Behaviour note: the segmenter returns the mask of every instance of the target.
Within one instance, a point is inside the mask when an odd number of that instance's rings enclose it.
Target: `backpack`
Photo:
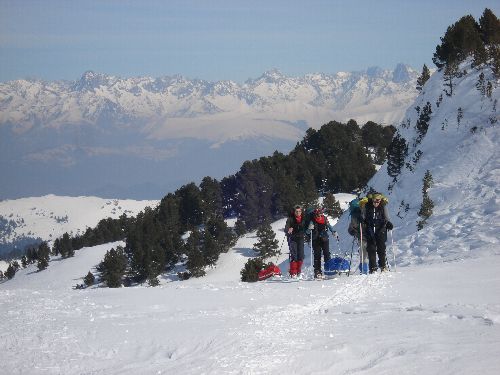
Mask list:
[[[352,217],[358,221],[360,221],[361,217],[361,208],[367,203],[369,198],[367,197],[360,198],[356,198],[349,202],[349,213],[351,217]]]
[[[281,272],[279,267],[273,263],[268,263],[258,274],[258,281],[262,281],[271,277],[276,276],[281,276]]]

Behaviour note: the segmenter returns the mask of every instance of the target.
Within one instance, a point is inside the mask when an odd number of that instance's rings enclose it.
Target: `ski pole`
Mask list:
[[[395,252],[394,243],[393,239],[392,230],[390,230],[391,239],[392,247],[391,245],[393,254],[394,269],[395,273],[397,271],[396,268],[396,261]]]
[[[362,224],[360,223],[360,259],[361,261],[360,266],[360,270],[361,274],[363,274],[364,268],[363,249],[363,237],[362,228]]]
[[[338,246],[338,253],[339,257],[341,255],[340,240],[337,232],[334,232],[334,235],[332,232],[332,235],[336,238]]]
[[[349,264],[349,270],[347,276],[350,276],[351,267],[353,254],[353,250],[355,241],[355,237],[353,236],[352,244],[351,249],[350,259]]]
[[[313,258],[313,239],[312,241],[313,235],[313,230],[311,230],[310,241],[310,271],[311,279],[314,279]]]
[[[277,265],[280,256],[282,253],[282,248],[286,237],[287,237],[285,233],[285,236],[284,236],[280,246],[279,251],[276,258],[276,262],[275,262]]]

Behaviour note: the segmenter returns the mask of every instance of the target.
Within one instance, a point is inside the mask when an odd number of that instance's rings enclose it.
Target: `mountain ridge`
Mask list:
[[[179,76],[121,78],[88,71],[77,81],[18,80],[0,84],[0,170],[5,176],[6,183],[0,187],[0,198],[17,198],[49,194],[66,195],[95,195],[114,198],[156,199],[184,184],[208,175],[219,178],[235,172],[242,162],[271,154],[275,151],[289,152],[309,128],[317,128],[333,120],[346,121],[352,118],[362,123],[370,121],[386,124],[397,123],[402,117],[405,109],[417,95],[416,84],[417,72],[402,63],[395,71],[372,68],[362,72],[328,74],[313,73],[298,77],[289,77],[274,69],[241,84],[231,81],[211,82]],[[37,179],[37,185],[30,184],[33,177]]]

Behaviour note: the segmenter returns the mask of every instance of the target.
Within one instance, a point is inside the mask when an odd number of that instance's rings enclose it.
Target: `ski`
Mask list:
[[[284,277],[274,276],[276,277],[271,277],[265,280],[266,282],[277,283],[291,283],[303,281],[303,279],[298,278]]]

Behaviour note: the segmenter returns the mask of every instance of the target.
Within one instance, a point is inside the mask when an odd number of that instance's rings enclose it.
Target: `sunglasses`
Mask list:
[[[376,200],[378,199],[374,200],[374,203],[379,203],[382,201],[380,199]]]

